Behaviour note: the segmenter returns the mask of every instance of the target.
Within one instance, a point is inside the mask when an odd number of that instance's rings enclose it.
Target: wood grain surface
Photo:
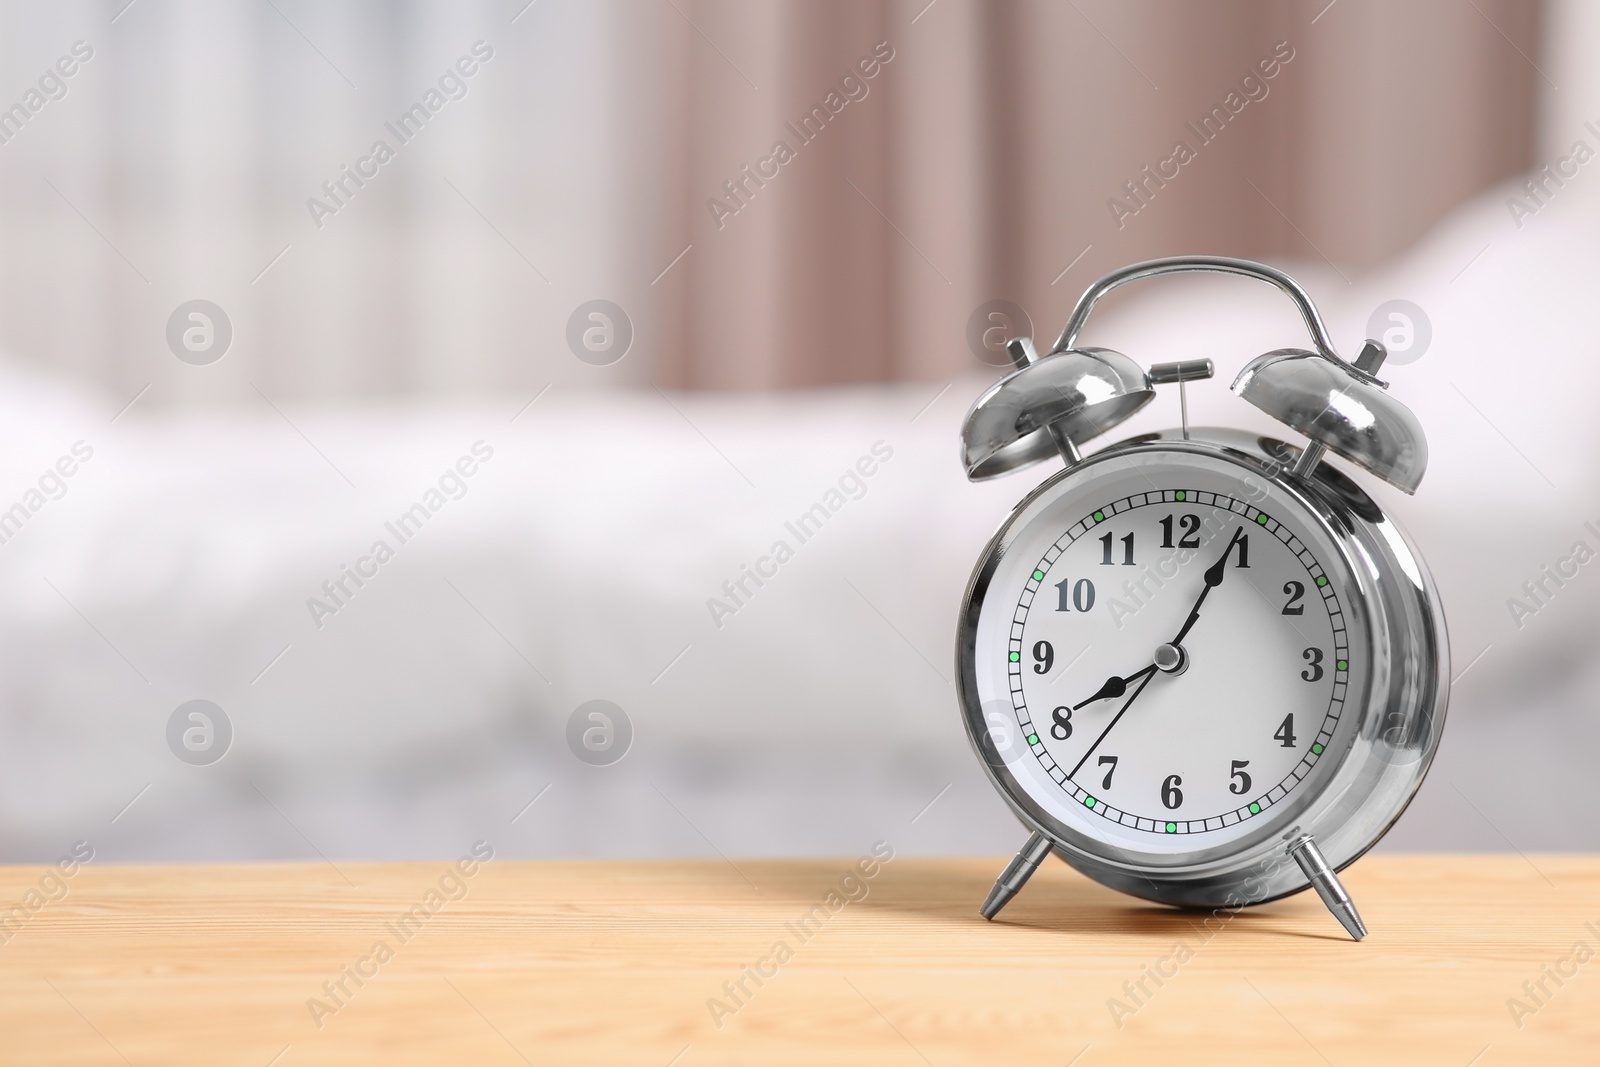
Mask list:
[[[0,910],[0,965],[0,1062],[73,1065],[550,1064],[728,1065],[1209,1064],[1441,1064],[1600,1063],[1600,906],[1600,860],[1578,856],[1378,856],[1366,858],[1345,874],[1372,934],[1353,944],[1310,894],[1227,917],[1152,907],[1099,888],[1052,860],[994,924],[975,913],[1003,860],[892,859],[863,877],[855,860],[699,862],[484,862],[468,877],[450,863],[125,867],[88,863],[57,883],[46,868],[0,868]]]

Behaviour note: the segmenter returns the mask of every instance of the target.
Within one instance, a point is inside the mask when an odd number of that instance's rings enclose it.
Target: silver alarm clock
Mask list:
[[[1416,793],[1433,758],[1445,718],[1449,681],[1446,623],[1434,583],[1409,537],[1355,481],[1322,458],[1330,450],[1409,494],[1426,470],[1427,444],[1417,421],[1376,376],[1386,351],[1370,339],[1352,363],[1340,358],[1309,295],[1291,277],[1267,265],[1223,257],[1180,257],[1136,264],[1099,279],[1082,295],[1054,349],[1041,357],[1026,337],[1008,345],[1017,368],[978,398],[963,425],[963,461],[969,478],[981,481],[1057,455],[1066,466],[1022,499],[989,542],[969,581],[957,629],[957,684],[966,729],[994,785],[1032,834],[981,908],[992,919],[1051,851],[1094,880],[1138,897],[1188,907],[1238,908],[1314,888],[1353,938],[1367,931],[1336,874],[1380,839]],[[1233,384],[1233,392],[1309,439],[1302,447],[1235,430],[1189,428],[1185,394],[1182,428],[1125,439],[1085,457],[1082,448],[1152,400],[1157,385],[1210,378],[1210,360],[1142,366],[1110,349],[1076,346],[1076,338],[1097,301],[1124,282],[1194,270],[1244,275],[1274,284],[1295,302],[1311,334],[1313,349],[1280,349],[1251,361]]]

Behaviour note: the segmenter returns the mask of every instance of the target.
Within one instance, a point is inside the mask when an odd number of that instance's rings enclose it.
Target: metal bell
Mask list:
[[[1039,357],[1030,338],[1016,338],[1007,347],[1018,368],[985,391],[969,410],[962,432],[962,460],[969,480],[986,480],[1058,455],[1076,463],[1080,444],[1118,425],[1155,397],[1155,391],[1146,372],[1129,357],[1105,348],[1071,348]]]
[[[1387,354],[1381,343],[1369,339],[1353,366],[1304,349],[1280,349],[1253,359],[1233,382],[1232,391],[1277,420],[1312,439],[1295,468],[1297,474],[1310,475],[1325,447],[1411,495],[1418,488],[1426,469],[1429,449],[1417,416],[1386,392],[1387,385],[1374,376]]]

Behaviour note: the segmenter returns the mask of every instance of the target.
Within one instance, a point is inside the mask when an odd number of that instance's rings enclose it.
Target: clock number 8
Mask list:
[[[1053,723],[1051,730],[1051,736],[1057,740],[1067,740],[1072,734],[1072,725],[1071,721],[1072,711],[1070,707],[1062,706],[1054,709],[1052,713]]]

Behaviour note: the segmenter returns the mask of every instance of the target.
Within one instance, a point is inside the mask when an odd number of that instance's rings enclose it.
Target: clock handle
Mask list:
[[[1072,347],[1092,310],[1107,293],[1126,283],[1169,274],[1196,272],[1209,272],[1242,275],[1272,284],[1288,295],[1298,308],[1319,354],[1345,368],[1351,367],[1337,353],[1327,329],[1309,294],[1293,278],[1272,266],[1240,258],[1213,256],[1183,256],[1155,259],[1133,264],[1108,274],[1094,282],[1081,296],[1052,352],[1059,352]]]

